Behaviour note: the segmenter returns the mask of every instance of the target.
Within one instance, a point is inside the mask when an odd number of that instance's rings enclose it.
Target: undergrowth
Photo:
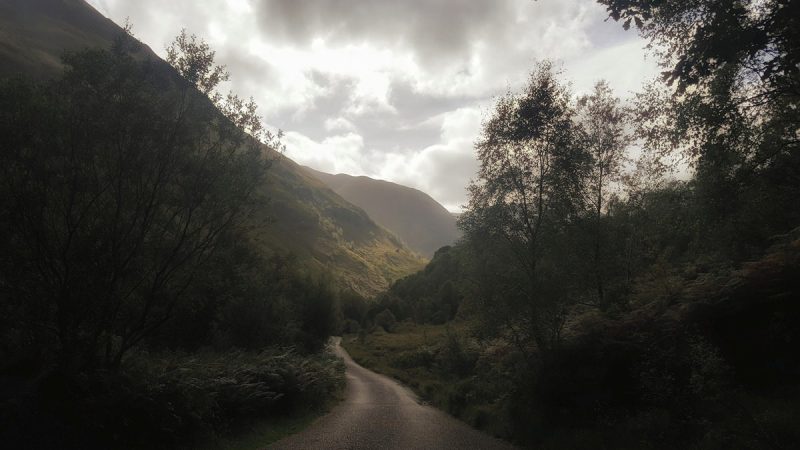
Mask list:
[[[254,424],[267,435],[271,421],[284,428],[287,417],[303,417],[325,408],[338,396],[344,385],[344,365],[332,354],[301,355],[290,349],[270,349],[259,352],[234,351],[226,353],[203,352],[194,354],[166,353],[133,355],[119,373],[101,373],[90,377],[51,372],[31,382],[5,375],[6,386],[17,384],[14,391],[8,390],[0,400],[3,428],[3,442],[12,444],[10,448],[196,448],[202,443],[222,441]]]

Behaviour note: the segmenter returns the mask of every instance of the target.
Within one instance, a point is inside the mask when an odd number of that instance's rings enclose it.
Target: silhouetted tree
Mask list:
[[[797,33],[800,2],[792,0],[744,1],[711,0],[693,1],[652,1],[600,0],[607,6],[612,18],[622,21],[627,28],[633,21],[644,37],[650,40],[666,71],[663,76],[671,87],[654,84],[638,96],[635,107],[637,131],[654,167],[664,168],[677,161],[686,161],[694,169],[697,198],[709,212],[700,223],[707,245],[732,258],[749,257],[772,234],[785,232],[797,225],[800,216],[792,205],[800,190],[800,152],[797,130],[800,125],[800,40]]]
[[[627,30],[633,23],[645,38],[655,43],[654,49],[667,70],[663,75],[669,83],[677,82],[678,88],[682,92],[694,85],[700,85],[732,66],[743,73],[741,81],[758,90],[750,92],[753,101],[761,102],[764,96],[774,99],[779,96],[797,97],[800,93],[800,34],[796,33],[800,25],[800,2],[793,0],[699,0],[693,1],[669,0],[597,0],[606,6],[611,18],[622,22]]]
[[[394,315],[390,309],[385,309],[377,314],[374,320],[376,325],[381,327],[387,332],[392,332],[396,327],[397,321]]]
[[[593,241],[593,268],[598,305],[605,305],[606,295],[604,287],[608,260],[605,256],[606,248],[604,225],[604,218],[610,199],[618,191],[630,139],[626,132],[626,114],[608,84],[601,81],[595,85],[593,93],[579,98],[577,106],[577,114],[584,145],[590,154],[591,158],[590,168],[586,182],[586,195],[591,214]]]
[[[565,224],[577,217],[581,209],[582,180],[586,173],[589,155],[577,142],[574,123],[574,111],[568,89],[557,80],[549,63],[543,63],[533,72],[527,85],[519,94],[509,93],[499,99],[476,145],[480,167],[477,180],[469,186],[469,206],[459,222],[468,237],[486,253],[485,264],[495,260],[506,268],[487,280],[492,286],[483,292],[484,302],[490,314],[498,313],[520,349],[534,343],[541,350],[555,348],[565,315],[565,290],[552,289],[546,242],[556,238]]]
[[[254,104],[243,103],[232,96],[218,102],[223,115],[206,97],[221,79],[205,46],[185,46],[180,38],[170,54],[189,61],[200,60],[204,63],[178,67],[181,77],[159,62],[137,60],[130,52],[130,37],[118,41],[111,51],[88,50],[65,56],[66,72],[61,79],[42,86],[6,82],[0,90],[0,129],[4,138],[0,144],[0,175],[2,179],[0,211],[3,239],[1,284],[13,306],[11,313],[49,358],[56,358],[64,369],[74,371],[100,364],[117,368],[126,352],[167,322],[184,292],[202,270],[223,235],[244,217],[256,186],[261,183],[268,165],[263,146],[250,132],[277,147],[276,137],[262,133]]]

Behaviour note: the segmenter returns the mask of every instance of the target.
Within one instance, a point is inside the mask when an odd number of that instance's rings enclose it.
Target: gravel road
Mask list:
[[[436,409],[422,404],[414,393],[391,379],[364,368],[353,361],[336,340],[335,351],[345,361],[347,383],[346,398],[329,413],[316,421],[305,430],[275,443],[269,449],[300,449],[304,450],[321,449],[418,449],[513,449],[510,445],[480,432]]]

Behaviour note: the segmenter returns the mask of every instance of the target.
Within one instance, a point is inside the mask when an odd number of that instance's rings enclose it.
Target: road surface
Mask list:
[[[268,449],[399,449],[403,450],[418,449],[513,449],[510,445],[480,432],[436,409],[421,404],[413,392],[389,378],[366,369],[353,361],[336,340],[335,351],[343,359],[346,366],[347,389],[345,399],[327,415],[320,418],[302,432],[288,437],[271,445]]]

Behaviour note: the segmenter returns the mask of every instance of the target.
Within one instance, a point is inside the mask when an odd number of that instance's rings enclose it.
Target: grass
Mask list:
[[[351,289],[366,297],[374,296],[386,290],[392,282],[421,270],[426,262],[396,239],[391,233],[373,222],[363,211],[347,202],[290,160],[282,159],[270,169],[262,195],[271,202],[253,216],[252,231],[254,240],[270,251],[277,249],[297,256],[299,262],[313,273],[330,273],[335,284],[342,289]]]
[[[396,379],[411,388],[424,400],[472,426],[499,437],[508,437],[507,426],[503,418],[503,400],[497,395],[498,385],[496,376],[475,369],[480,349],[468,338],[470,323],[457,322],[441,325],[420,325],[403,322],[391,333],[380,331],[364,336],[350,335],[343,338],[342,344],[354,360],[363,366]]]
[[[236,430],[227,436],[219,438],[214,442],[201,450],[254,450],[263,448],[284,438],[302,431],[312,424],[315,420],[327,414],[341,399],[340,397],[320,408],[302,410],[283,417],[273,418],[257,421]]]
[[[391,333],[381,331],[366,335],[363,341],[356,335],[346,336],[342,341],[342,345],[356,362],[363,366],[401,381],[419,392],[428,383],[441,381],[443,377],[430,368],[420,367],[413,367],[399,368],[395,366],[395,359],[398,355],[416,351],[422,348],[439,346],[446,340],[448,329],[460,332],[464,325],[420,325],[404,322],[399,324],[396,330]]]

